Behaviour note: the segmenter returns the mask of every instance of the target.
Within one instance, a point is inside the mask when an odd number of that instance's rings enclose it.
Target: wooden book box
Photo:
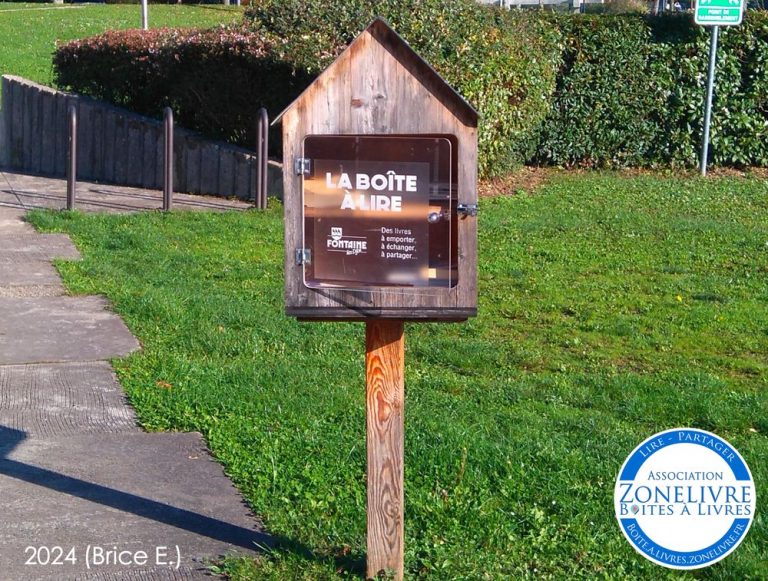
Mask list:
[[[282,121],[284,156],[285,258],[285,286],[286,314],[305,320],[363,320],[380,319],[460,321],[477,314],[477,112],[426,63],[382,19],[376,19],[275,121]]]

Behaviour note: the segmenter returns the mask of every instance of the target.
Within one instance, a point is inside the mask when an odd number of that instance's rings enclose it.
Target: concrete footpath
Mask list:
[[[6,174],[0,173],[0,579],[27,580],[108,579],[174,580],[211,578],[205,563],[224,554],[255,554],[257,546],[271,543],[217,462],[211,458],[200,433],[144,433],[138,426],[108,360],[140,349],[140,345],[102,297],[67,297],[51,261],[56,258],[77,259],[79,253],[65,235],[36,233],[24,220],[25,209],[53,194],[26,189],[21,205]],[[119,202],[133,211],[136,200]],[[16,185],[28,178],[13,176]]]
[[[77,182],[75,208],[87,212],[118,212],[122,213],[162,209],[162,191],[85,182]],[[0,170],[0,207],[65,209],[67,185],[65,180],[61,179],[32,176],[6,170]],[[223,198],[174,193],[173,198],[173,209],[188,210],[221,211],[250,208],[254,205],[243,201]]]

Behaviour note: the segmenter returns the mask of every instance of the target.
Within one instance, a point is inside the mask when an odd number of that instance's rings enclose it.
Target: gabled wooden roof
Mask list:
[[[334,75],[333,70],[342,61],[352,57],[362,37],[367,34],[372,37],[381,45],[448,110],[460,121],[466,125],[473,127],[477,126],[479,116],[476,110],[457,92],[392,29],[385,20],[379,17],[374,20],[316,80],[296,99],[274,119],[273,124],[279,122],[284,114],[300,104],[311,93],[309,88],[318,83],[324,83],[323,79]]]

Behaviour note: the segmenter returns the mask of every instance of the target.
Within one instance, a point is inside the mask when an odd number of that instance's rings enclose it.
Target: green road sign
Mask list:
[[[741,24],[744,10],[744,0],[697,0],[695,10],[695,22],[700,25],[717,26],[722,26],[737,25]]]

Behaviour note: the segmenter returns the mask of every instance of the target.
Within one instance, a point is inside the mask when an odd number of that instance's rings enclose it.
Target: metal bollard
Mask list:
[[[173,148],[174,126],[173,113],[170,107],[164,108],[164,154],[163,158],[164,164],[163,193],[163,210],[169,212],[172,208],[173,180],[174,152]]]
[[[77,109],[75,105],[70,105],[68,109],[69,126],[68,139],[68,145],[67,184],[66,209],[73,210],[75,206],[76,192],[77,151]]]
[[[266,108],[261,108],[258,113],[257,134],[257,171],[255,201],[255,206],[260,209],[265,209],[267,206],[267,191],[268,151],[269,119]]]

